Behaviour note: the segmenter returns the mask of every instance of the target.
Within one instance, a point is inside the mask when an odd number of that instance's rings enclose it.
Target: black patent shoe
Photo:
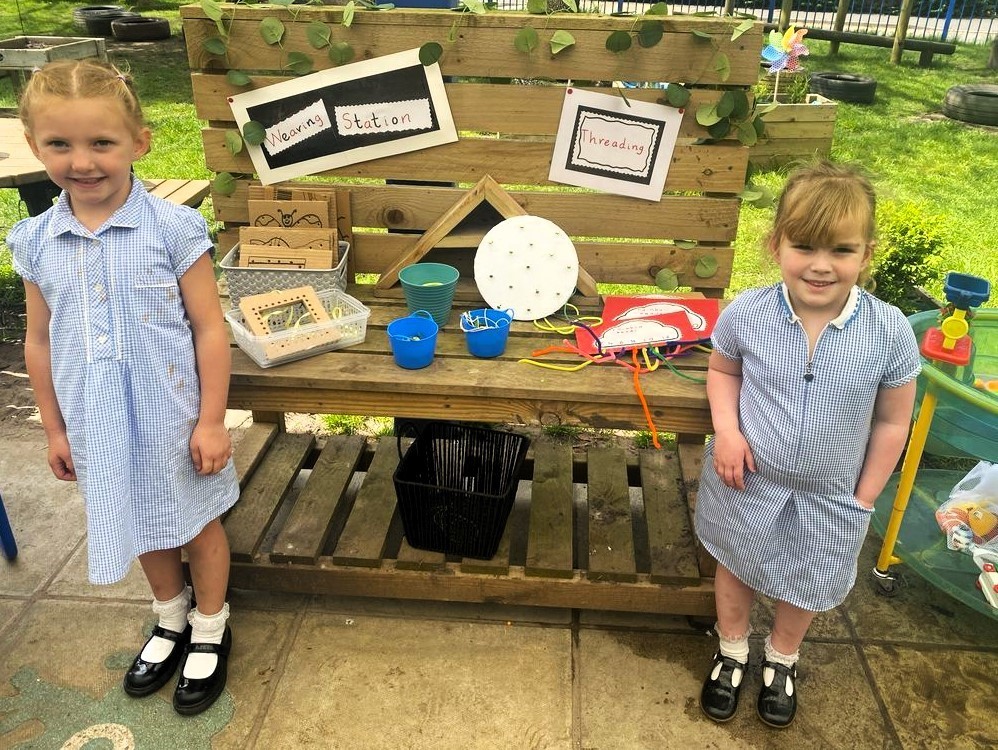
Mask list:
[[[203,643],[190,643],[185,650],[184,664],[189,653],[211,653],[217,655],[217,665],[210,677],[198,679],[183,677],[183,666],[181,666],[181,675],[177,684],[173,699],[173,707],[177,713],[188,716],[198,714],[208,709],[217,699],[225,688],[227,676],[227,659],[231,647],[232,637],[230,627],[226,626],[221,644]]]
[[[711,669],[703,685],[700,698],[700,705],[704,713],[712,720],[718,722],[726,722],[733,717],[737,709],[739,693],[747,670],[747,664],[743,664],[729,657],[723,656],[719,652],[715,654]],[[736,671],[740,672],[740,677],[736,686],[733,681]]]
[[[133,697],[142,697],[154,693],[172,678],[181,660],[191,635],[191,628],[189,624],[182,633],[165,629],[157,625],[153,629],[151,635],[146,644],[154,637],[162,638],[173,642],[174,644],[168,656],[162,662],[148,662],[141,658],[141,650],[122,680],[125,693]]]
[[[775,674],[772,684],[765,686],[765,680],[759,695],[757,708],[760,719],[768,725],[777,728],[782,728],[790,725],[794,719],[797,708],[796,681],[797,677],[796,668],[773,662],[767,660],[763,662],[763,675],[767,668],[774,670]]]

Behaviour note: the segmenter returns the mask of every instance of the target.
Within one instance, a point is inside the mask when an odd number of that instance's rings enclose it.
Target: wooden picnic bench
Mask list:
[[[325,179],[279,183],[277,190],[336,193],[337,211],[349,212],[348,292],[372,309],[363,344],[263,370],[235,347],[228,405],[253,411],[254,426],[236,436],[235,459],[243,496],[224,521],[232,547],[232,586],[273,590],[709,615],[713,610],[713,562],[695,546],[690,516],[710,416],[703,384],[707,355],[692,353],[639,378],[656,429],[678,434],[678,448],[634,451],[597,439],[580,449],[550,436],[561,426],[640,430],[648,427],[631,372],[611,363],[562,372],[522,363],[523,358],[571,368],[582,361],[570,352],[536,353],[567,337],[515,321],[504,356],[486,361],[468,355],[456,312],[483,304],[470,274],[475,249],[483,234],[502,217],[484,201],[425,256],[462,269],[452,320],[440,331],[433,363],[423,370],[404,370],[394,365],[385,330],[390,321],[407,313],[400,289],[375,284],[488,175],[508,198],[498,202],[547,218],[573,237],[581,267],[598,283],[651,286],[661,270],[670,269],[693,294],[720,298],[728,284],[749,151],[732,138],[710,143],[696,119],[697,106],[717,102],[727,88],[746,90],[757,80],[762,24],[733,40],[735,22],[693,17],[662,17],[662,42],[615,55],[604,44],[611,30],[635,31],[634,19],[559,13],[547,25],[572,33],[577,46],[558,55],[549,54],[546,38],[530,55],[514,49],[514,36],[527,23],[539,28],[543,19],[521,13],[456,14],[444,11],[357,11],[349,30],[340,25],[343,9],[331,6],[282,9],[223,5],[229,37],[225,59],[206,53],[203,42],[219,30],[198,5],[181,8],[198,116],[209,123],[202,134],[208,168],[237,176],[235,192],[211,195],[223,254],[249,219],[247,200],[257,182],[249,156],[226,146],[227,131],[236,129],[226,98],[242,91],[226,78],[227,69],[249,69],[252,89],[289,79],[284,64],[292,50],[312,57],[316,70],[332,67],[328,56],[307,43],[309,24],[325,23],[333,41],[348,41],[360,60],[440,42],[445,50],[440,66],[460,141],[322,172]],[[391,477],[399,459],[396,438],[317,437],[284,431],[285,412],[381,415],[404,419],[448,419],[532,429],[533,440],[521,474],[518,498],[497,555],[491,560],[462,559],[410,547],[403,535]],[[654,202],[569,187],[547,180],[567,80],[597,83],[612,80],[689,82],[693,93],[683,119],[661,201]],[[278,16],[285,28],[280,48],[266,44],[258,30],[261,19]],[[583,315],[601,310],[598,292],[573,297]],[[661,90],[631,89],[628,100],[656,101]]]

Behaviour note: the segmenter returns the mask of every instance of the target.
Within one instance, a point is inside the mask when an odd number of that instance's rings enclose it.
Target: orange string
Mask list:
[[[640,380],[641,368],[638,362],[636,349],[632,349],[632,357],[634,366],[633,371],[633,382],[635,390],[641,404],[646,421],[651,431],[653,445],[657,449],[661,449],[661,445],[658,437],[658,432],[640,384]]]

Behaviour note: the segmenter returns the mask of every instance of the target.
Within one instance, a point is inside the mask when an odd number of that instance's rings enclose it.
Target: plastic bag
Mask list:
[[[998,465],[981,460],[951,491],[948,500],[937,509],[935,516],[938,524],[947,537],[947,548],[973,555],[978,548],[998,549]]]

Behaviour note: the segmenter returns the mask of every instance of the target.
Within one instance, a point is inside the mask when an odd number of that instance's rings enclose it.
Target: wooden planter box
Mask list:
[[[809,94],[806,104],[779,104],[776,109],[763,115],[766,126],[766,133],[750,151],[750,162],[753,166],[765,168],[782,166],[791,162],[811,159],[816,156],[829,156],[832,144],[837,108],[837,102],[817,94]]]
[[[106,60],[105,39],[91,38],[20,36],[0,40],[0,76],[9,74],[13,82],[16,97],[34,68],[41,67],[50,62],[63,59],[77,59],[96,58]]]

